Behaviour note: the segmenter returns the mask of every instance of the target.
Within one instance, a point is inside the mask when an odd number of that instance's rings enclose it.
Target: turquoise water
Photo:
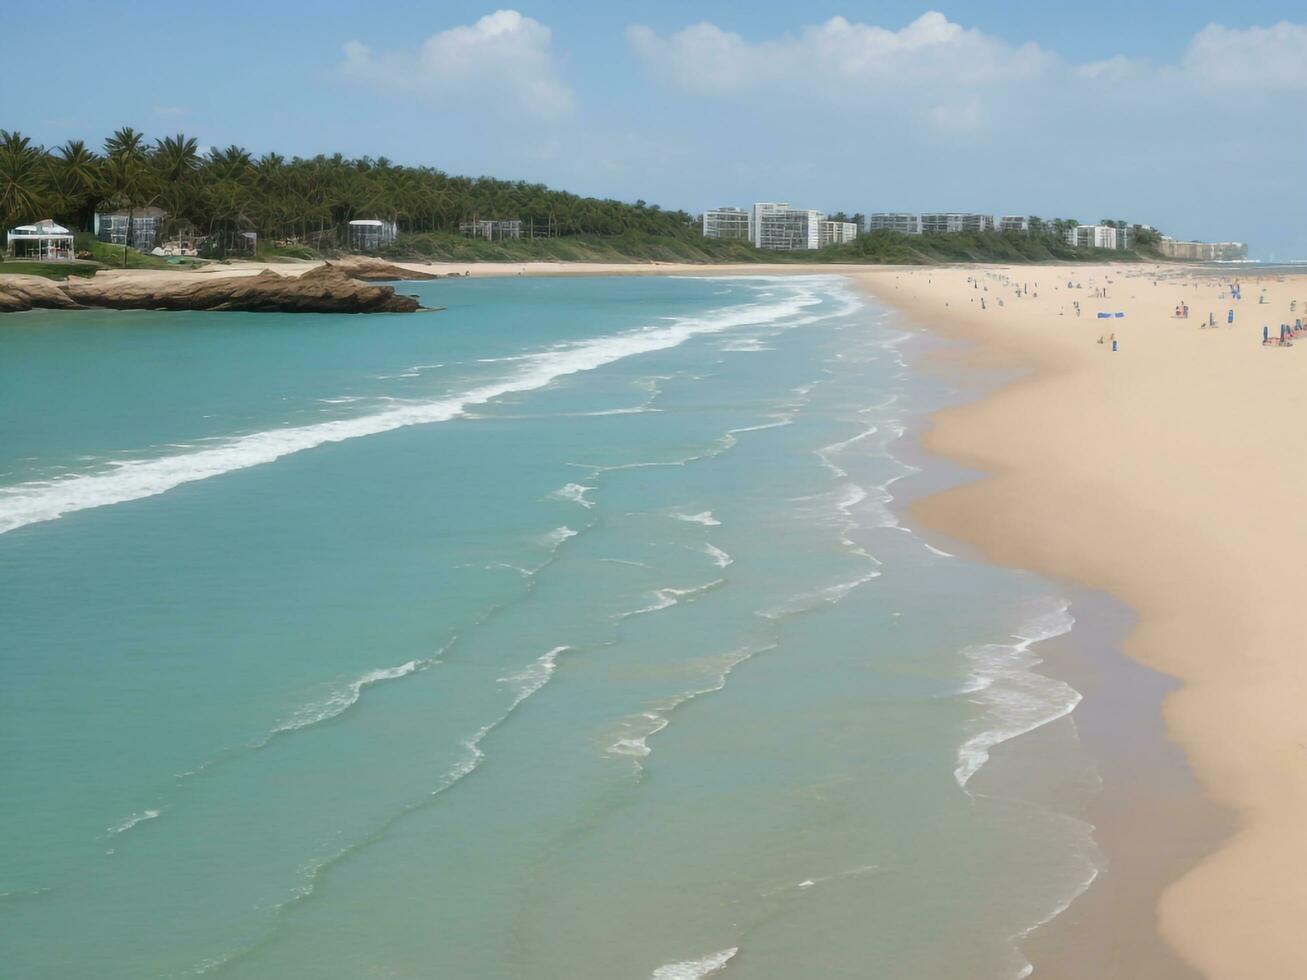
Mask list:
[[[1071,628],[1066,602],[1039,580],[953,555],[903,526],[892,508],[895,482],[918,475],[894,454],[910,421],[953,396],[943,381],[912,370],[908,335],[836,278],[487,280],[403,285],[446,313],[387,317],[129,313],[24,313],[0,329],[0,939],[7,976],[349,978],[1016,977],[1028,970],[1019,939],[1082,891],[1100,864],[1088,824],[1001,789],[987,751],[1039,724],[1068,724],[1076,692],[1035,672],[1031,643]],[[1047,778],[1092,774],[1072,729]]]

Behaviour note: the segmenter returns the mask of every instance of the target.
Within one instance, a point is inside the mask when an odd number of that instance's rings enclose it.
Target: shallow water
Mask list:
[[[1078,894],[1100,866],[1090,827],[1075,815],[986,791],[984,761],[1004,740],[1062,717],[1068,733],[1028,779],[1093,779],[1069,717],[1077,692],[1036,672],[1040,640],[1070,628],[1075,610],[1039,579],[960,558],[901,525],[892,508],[894,485],[914,471],[893,454],[909,419],[952,397],[941,381],[911,371],[887,315],[832,277],[491,280],[404,284],[447,313],[383,317],[101,313],[25,313],[0,333],[0,770],[0,945],[14,974],[29,977],[736,977],[1019,977],[1027,968],[1019,938]]]

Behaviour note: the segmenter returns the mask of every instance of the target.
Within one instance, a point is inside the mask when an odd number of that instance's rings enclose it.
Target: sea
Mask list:
[[[1090,886],[1104,861],[1077,801],[1094,792],[1096,765],[1075,734],[1076,690],[1042,669],[1044,642],[1073,630],[1077,608],[1054,583],[994,565],[913,526],[901,504],[911,487],[950,479],[946,463],[909,451],[930,411],[969,398],[956,379],[921,366],[922,335],[838,276],[461,279],[397,284],[440,312],[376,316],[87,311],[14,314],[0,324],[0,976],[42,978],[691,980],[695,978],[1021,978],[1032,970],[1022,943]],[[1003,752],[1039,728],[1041,751],[1004,779]]]

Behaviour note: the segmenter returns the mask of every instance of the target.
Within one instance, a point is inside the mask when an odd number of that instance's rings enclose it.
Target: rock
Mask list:
[[[38,308],[61,309],[76,309],[79,305],[63,291],[59,283],[39,276],[21,275],[0,275],[0,312],[16,312]]]
[[[440,274],[414,271],[375,258],[363,257],[351,257],[328,264],[340,269],[351,278],[366,281],[411,280],[432,280],[441,278]]]
[[[64,293],[77,305],[118,309],[152,309],[308,313],[348,313],[413,312],[423,308],[414,297],[397,295],[393,287],[372,285],[354,280],[334,265],[323,265],[297,277],[281,276],[267,269],[257,275],[218,278],[178,275],[176,279],[157,277],[130,278],[125,276],[110,280],[68,283],[63,286]]]

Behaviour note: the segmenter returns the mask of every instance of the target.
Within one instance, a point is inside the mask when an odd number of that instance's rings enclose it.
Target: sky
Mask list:
[[[1255,258],[1307,260],[1307,10],[1300,2],[1064,3],[750,2],[598,2],[318,0],[312,5],[234,0],[213,4],[65,0],[54,7],[0,0],[0,55],[8,69],[0,90],[0,125],[51,147],[73,137],[96,143],[123,124],[157,137],[183,131],[205,146],[236,144],[258,153],[371,155],[463,174],[530,180],[579,193],[691,210],[770,199],[831,212],[956,210],[1140,222],[1182,238],[1247,241]]]

